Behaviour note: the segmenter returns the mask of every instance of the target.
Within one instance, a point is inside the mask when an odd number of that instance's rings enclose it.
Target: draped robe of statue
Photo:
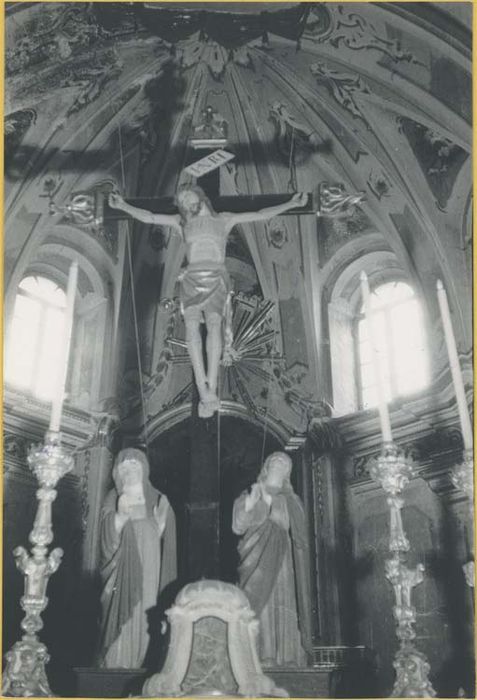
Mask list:
[[[309,554],[305,516],[302,503],[289,484],[284,484],[281,489],[271,492],[272,500],[270,506],[261,499],[248,512],[245,507],[246,492],[235,500],[233,512],[233,532],[242,536],[239,545],[240,564],[239,569],[240,586],[245,592],[260,622],[259,641],[259,654],[261,662],[267,666],[306,666],[306,651],[311,651],[311,604]]]
[[[140,668],[144,660],[150,640],[148,629],[148,612],[155,608],[161,591],[176,578],[176,539],[175,516],[166,496],[153,488],[149,480],[149,465],[144,454],[138,450],[129,449],[121,451],[112,474],[116,486],[107,494],[102,511],[101,524],[101,574],[103,589],[101,598],[102,618],[99,658],[99,666],[107,668]],[[123,490],[116,466],[126,459],[135,459],[141,462],[146,513],[146,518],[127,520],[121,531],[117,532],[115,525],[118,498]],[[165,518],[165,526],[162,533],[160,524]]]

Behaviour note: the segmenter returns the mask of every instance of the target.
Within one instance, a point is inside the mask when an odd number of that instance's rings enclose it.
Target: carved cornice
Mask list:
[[[335,422],[328,416],[315,416],[310,419],[308,430],[308,434],[314,446],[322,453],[333,450],[339,449],[344,446],[345,440],[343,434]]]
[[[293,452],[301,450],[305,446],[307,438],[306,435],[292,435],[287,442],[284,447],[285,451],[289,452]]]
[[[43,440],[48,426],[51,408],[49,403],[40,400],[6,386],[4,393],[4,429],[9,433],[37,443]],[[62,432],[64,446],[69,449],[76,449],[81,446],[91,437],[93,430],[90,414],[84,411],[76,409],[66,405],[63,409]],[[12,442],[12,449],[21,449],[14,447]]]
[[[412,441],[418,435],[432,435],[443,428],[449,429],[458,424],[458,414],[452,384],[448,382],[440,381],[427,390],[413,396],[399,398],[389,403],[389,408],[394,440],[399,444]],[[370,449],[381,442],[377,410],[369,409],[359,411],[345,416],[334,418],[333,422],[345,437],[349,451],[358,454],[364,454]],[[468,405],[472,406],[472,389],[469,385],[467,389]],[[447,381],[451,378],[446,376]]]
[[[231,401],[223,400],[221,404],[220,414],[224,416],[232,416],[244,419],[262,428],[265,421],[267,432],[274,436],[281,444],[286,445],[292,437],[292,432],[282,423],[277,421],[274,417],[269,414],[264,416],[262,421],[251,415],[245,406]],[[191,404],[187,403],[171,409],[156,416],[148,423],[147,428],[148,441],[151,442],[161,433],[171,428],[175,425],[189,418],[191,414]]]

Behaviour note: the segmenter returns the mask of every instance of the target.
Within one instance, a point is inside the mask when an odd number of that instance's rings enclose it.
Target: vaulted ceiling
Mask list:
[[[154,197],[173,193],[197,138],[221,139],[236,158],[221,174],[221,192],[243,194],[314,190],[321,182],[342,183],[349,192],[364,191],[366,199],[349,221],[303,221],[299,230],[283,217],[271,227],[244,227],[231,241],[227,254],[238,288],[282,301],[312,294],[311,283],[317,272],[320,291],[331,298],[339,279],[344,297],[351,296],[358,269],[342,278],[355,259],[368,255],[370,268],[385,257],[431,299],[437,275],[443,279],[458,310],[459,334],[464,344],[470,342],[468,277],[462,275],[470,242],[471,152],[471,44],[465,4],[435,3],[13,3],[6,8],[6,141],[5,240],[7,300],[35,255],[62,255],[61,240],[80,248],[89,235],[84,257],[96,265],[103,250],[102,277],[114,285],[118,246],[110,232],[75,231],[67,220],[51,219],[51,203],[61,208],[73,192],[86,192],[110,182],[128,196]],[[158,252],[162,267],[160,297],[171,297],[184,252],[172,240],[162,244],[154,233],[143,237],[139,226],[134,265],[138,274],[147,270],[152,250]],[[304,325],[317,314],[309,298]],[[432,300],[428,308],[431,326],[438,314]],[[306,341],[309,349],[316,339],[313,333]],[[53,246],[39,254],[46,242]]]

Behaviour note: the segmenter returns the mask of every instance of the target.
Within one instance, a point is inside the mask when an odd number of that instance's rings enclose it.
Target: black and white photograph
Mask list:
[[[2,697],[475,698],[474,570],[472,164],[472,2],[4,2],[4,157]]]

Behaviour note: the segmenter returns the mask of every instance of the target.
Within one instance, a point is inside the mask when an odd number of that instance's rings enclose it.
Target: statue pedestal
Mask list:
[[[165,697],[222,694],[232,696],[261,697],[288,697],[288,693],[275,685],[271,678],[263,674],[257,655],[258,622],[244,593],[236,586],[215,580],[202,580],[184,587],[178,595],[174,605],[167,612],[171,630],[170,644],[162,672],[155,674],[145,682],[142,693],[144,697]]]

